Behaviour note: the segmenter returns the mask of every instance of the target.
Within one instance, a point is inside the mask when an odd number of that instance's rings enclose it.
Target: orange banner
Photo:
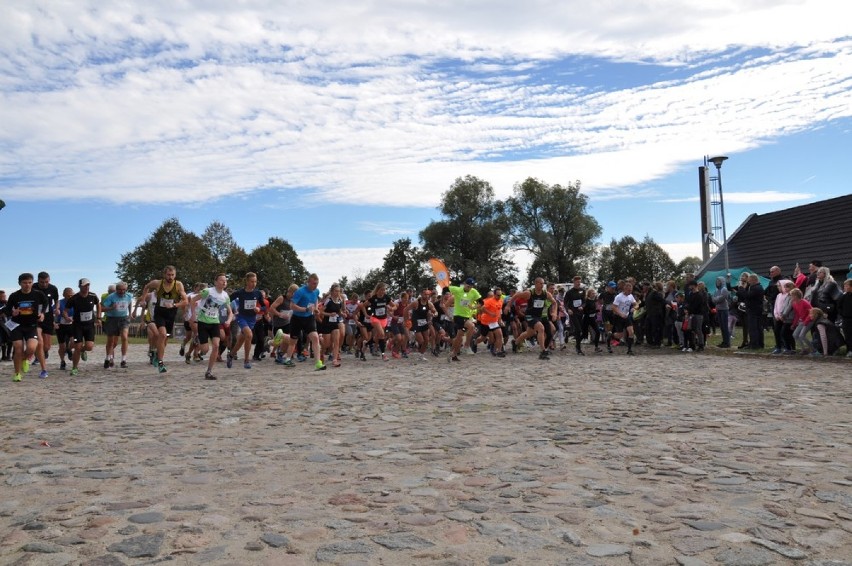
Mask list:
[[[448,270],[444,263],[440,260],[435,258],[430,258],[429,263],[431,266],[438,286],[445,288],[450,284]]]

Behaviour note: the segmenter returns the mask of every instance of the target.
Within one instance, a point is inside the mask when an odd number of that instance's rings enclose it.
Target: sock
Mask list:
[[[386,340],[384,339],[380,339],[379,342],[379,347],[381,352],[384,353],[385,353],[386,349]]]
[[[634,342],[634,338],[630,337],[628,337],[627,340],[628,351],[630,351],[632,350],[632,346]]]

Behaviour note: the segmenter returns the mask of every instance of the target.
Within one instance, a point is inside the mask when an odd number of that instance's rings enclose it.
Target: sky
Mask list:
[[[418,246],[420,230],[441,216],[435,207],[456,178],[471,174],[491,183],[498,199],[510,196],[514,185],[532,176],[552,185],[580,181],[590,212],[602,226],[601,244],[626,236],[654,238],[677,261],[702,250],[697,175],[705,156],[726,155],[722,178],[728,235],[748,217],[849,193],[848,164],[852,125],[852,36],[835,0],[658,0],[589,3],[571,0],[338,2],[149,0],[145,2],[0,0],[0,200],[0,289],[16,290],[18,273],[47,271],[60,289],[86,276],[98,292],[114,281],[117,262],[171,216],[199,235],[213,220],[224,223],[247,252],[274,236],[288,240],[323,288],[342,275],[353,277],[379,266],[395,240],[408,237]]]

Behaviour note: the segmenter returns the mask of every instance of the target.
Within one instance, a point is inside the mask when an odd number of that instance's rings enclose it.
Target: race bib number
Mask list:
[[[582,305],[582,300],[579,299],[572,301],[573,307],[578,308]]]
[[[440,315],[440,320],[445,321],[449,321],[450,319],[450,317],[444,314]]]
[[[245,300],[243,306],[243,310],[255,310],[257,304],[257,300],[251,299],[253,300]]]
[[[205,317],[212,319],[219,317],[219,308],[215,305],[210,305],[208,306],[204,306],[201,310]]]
[[[286,311],[281,311],[281,316],[282,320],[287,321],[291,319],[293,311],[291,310],[284,310]]]
[[[470,300],[466,298],[462,298],[460,302],[460,306],[464,308],[464,307],[468,307],[471,303],[471,301]]]
[[[378,307],[377,309],[376,307],[374,314],[376,317],[380,317],[385,316],[386,312],[386,308],[384,307]]]
[[[402,325],[404,322],[404,317],[396,317],[396,323]]]
[[[612,311],[612,306],[611,304],[607,304],[606,306],[605,304],[604,310],[608,311]]]
[[[545,301],[542,299],[535,299],[533,302],[533,307],[536,308],[543,308],[544,306]]]
[[[7,329],[11,331],[18,327],[19,325],[10,319],[6,321],[5,325]]]
[[[488,327],[490,330],[494,330],[500,327],[498,322],[492,322],[490,323],[489,323]]]
[[[159,306],[163,308],[174,308],[175,301],[172,299],[164,298],[160,298],[159,302]]]
[[[328,322],[333,323],[337,323],[340,319],[341,318],[337,315],[330,315],[328,318]]]
[[[120,312],[127,312],[128,310],[128,302],[126,301],[120,301],[115,303],[115,310],[116,310]]]
[[[425,319],[418,319],[417,322],[417,326],[419,327],[423,327],[427,325],[427,320]]]
[[[89,311],[85,312],[80,312],[79,318],[81,322],[87,322],[92,320],[93,318],[93,311]]]

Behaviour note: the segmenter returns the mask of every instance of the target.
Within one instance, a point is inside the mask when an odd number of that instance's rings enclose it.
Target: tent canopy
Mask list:
[[[698,280],[704,282],[708,290],[712,291],[715,287],[716,277],[725,277],[725,270],[705,272]],[[747,273],[751,274],[755,272],[747,267],[730,268],[731,278],[730,283],[732,286],[736,286],[742,273]],[[758,275],[758,280],[765,289],[770,282],[768,278]]]

